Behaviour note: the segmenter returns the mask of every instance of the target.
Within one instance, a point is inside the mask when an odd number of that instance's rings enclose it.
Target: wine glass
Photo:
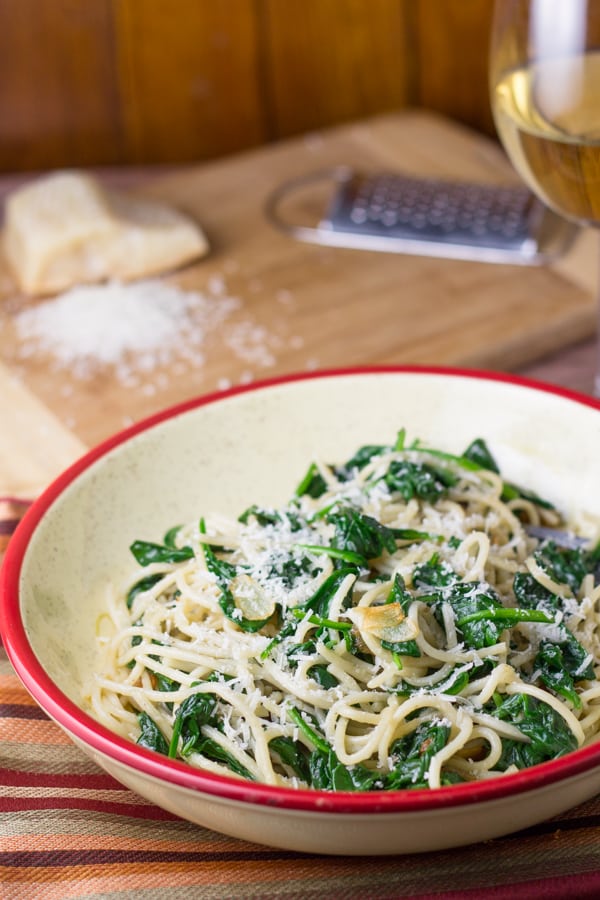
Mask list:
[[[534,193],[553,210],[582,225],[600,226],[600,0],[495,0],[490,57],[490,85],[492,106],[498,134],[516,170]],[[600,350],[594,381],[594,395],[600,396]]]

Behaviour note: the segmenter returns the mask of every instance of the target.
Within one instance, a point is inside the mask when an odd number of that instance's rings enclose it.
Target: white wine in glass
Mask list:
[[[495,0],[490,59],[490,81],[492,108],[499,136],[516,170],[535,194],[554,211],[582,225],[600,226],[600,0]],[[594,384],[594,393],[600,396],[600,353]]]

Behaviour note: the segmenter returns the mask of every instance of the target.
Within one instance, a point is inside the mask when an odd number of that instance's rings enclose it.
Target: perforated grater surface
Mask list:
[[[365,174],[342,168],[328,173],[336,185],[324,216],[314,229],[282,222],[275,209],[285,193],[305,187],[313,180],[325,177],[323,173],[283,185],[272,197],[268,211],[274,224],[301,240],[343,247],[477,260],[488,262],[537,263],[555,257],[566,250],[577,232],[577,228],[545,207],[525,186],[502,186],[419,178],[399,173],[377,173]]]
[[[414,237],[416,231],[422,240],[447,241],[503,247],[520,247],[531,239],[531,218],[541,212],[532,195],[523,187],[502,187],[434,181],[425,181],[403,176],[382,174],[371,176],[355,176],[344,183],[337,193],[328,217],[330,226],[359,233],[367,230],[374,234]]]

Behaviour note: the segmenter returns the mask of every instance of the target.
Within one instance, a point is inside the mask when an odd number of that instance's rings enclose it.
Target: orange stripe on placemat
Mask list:
[[[227,868],[216,884],[197,863],[184,866],[157,866],[154,872],[143,865],[138,872],[119,867],[111,876],[94,868],[78,867],[74,870],[66,870],[59,867],[55,870],[20,870],[15,878],[7,878],[0,867],[0,885],[6,883],[6,898],[22,900],[67,900],[89,896],[102,897],[116,895],[135,899],[143,890],[162,889],[168,897],[169,890],[189,888],[185,895],[191,900],[201,897],[231,897],[229,891],[217,893],[210,890],[214,886],[227,885]],[[264,898],[265,894],[249,894],[246,888],[243,897],[260,896]],[[14,885],[14,893],[9,893],[10,885]],[[204,893],[205,888],[211,893]]]
[[[23,706],[37,706],[32,697],[18,680],[16,676],[0,676],[0,696],[3,704],[17,704]]]
[[[223,839],[212,832],[189,825],[187,829],[188,833],[185,841],[176,841],[168,837],[162,839],[133,837],[126,837],[121,834],[101,834],[95,833],[73,834],[56,831],[52,833],[19,834],[12,837],[1,838],[0,847],[4,853],[18,853],[30,847],[41,853],[46,852],[77,853],[83,856],[89,851],[107,851],[128,854],[131,859],[139,853],[161,856],[166,854],[182,856],[193,854],[206,859],[213,855],[237,849],[242,846],[242,842],[231,839]],[[154,832],[161,823],[157,823],[151,827]],[[259,850],[258,845],[244,845]]]
[[[112,789],[89,789],[65,786],[49,786],[17,785],[17,786],[4,786],[4,802],[32,799],[36,802],[46,800],[52,800],[58,808],[62,802],[79,801],[92,807],[104,804],[113,804],[133,806],[148,806],[155,810],[154,804],[120,785]]]
[[[85,883],[86,893],[92,893],[91,887],[104,894],[129,888],[138,891],[154,888],[173,888],[186,885],[216,885],[266,883],[273,887],[290,875],[289,862],[283,867],[281,863],[288,854],[263,848],[261,852],[253,858],[238,854],[234,856],[224,855],[217,862],[200,854],[188,861],[181,859],[165,859],[152,862],[142,861],[131,863],[117,859],[101,867],[95,862],[90,865],[69,865],[66,859],[57,857],[55,864],[41,868],[35,865],[18,867],[0,866],[0,884],[44,884],[60,883],[66,888],[69,882]],[[302,865],[304,877],[311,877],[316,858],[307,858]],[[327,865],[329,876],[335,876],[335,867]],[[243,859],[243,865],[234,868],[232,863]],[[75,896],[64,891],[62,897]],[[273,868],[269,873],[269,863]]]
[[[100,769],[93,774],[42,772],[21,771],[17,769],[8,768],[0,769],[0,784],[9,787],[20,788],[24,787],[33,788],[67,788],[71,790],[100,791],[121,791],[125,790],[124,786]]]
[[[50,745],[66,745],[71,744],[70,739],[51,721],[47,719],[22,719],[8,718],[2,721],[2,741],[17,741],[23,743]]]

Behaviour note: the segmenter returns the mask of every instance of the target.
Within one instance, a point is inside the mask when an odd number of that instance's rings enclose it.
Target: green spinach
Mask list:
[[[416,462],[402,459],[392,461],[384,478],[385,483],[392,492],[399,492],[406,502],[414,498],[422,499],[432,503],[447,494],[448,490],[457,480],[456,476],[448,470],[441,469],[424,462]]]
[[[290,768],[300,779],[306,783],[310,783],[311,779],[310,770],[308,759],[309,753],[300,741],[296,741],[289,737],[280,736],[271,739],[269,743],[269,750],[275,753],[281,762]]]
[[[560,757],[577,748],[577,740],[563,718],[552,707],[527,694],[513,694],[501,702],[499,706],[491,710],[491,714],[516,726],[526,737],[527,741],[517,741],[510,739],[502,738],[503,750],[502,755],[495,768],[502,771],[512,765],[520,769]]]
[[[446,746],[450,733],[450,727],[438,721],[421,723],[414,731],[395,741],[390,748],[390,752],[393,768],[385,777],[384,786],[386,790],[415,789],[428,787],[427,776],[432,757]]]
[[[392,529],[379,523],[376,519],[349,506],[338,506],[326,516],[326,521],[335,526],[335,533],[332,542],[333,547],[342,551],[356,554],[368,563],[369,560],[380,557],[385,550],[392,554],[397,550],[396,540]]]
[[[140,730],[140,734],[136,742],[138,745],[154,751],[163,755],[168,755],[169,746],[164,736],[152,718],[146,712],[142,712],[137,715]]]

